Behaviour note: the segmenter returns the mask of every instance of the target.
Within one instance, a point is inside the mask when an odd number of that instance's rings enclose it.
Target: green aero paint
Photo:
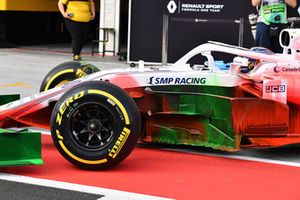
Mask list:
[[[0,144],[1,148],[0,153],[0,166],[8,166],[31,165],[39,165],[43,164],[41,157],[41,134],[38,132],[31,132],[27,130],[16,131],[3,129],[0,129]]]
[[[43,160],[41,158],[41,134],[38,132],[31,132],[26,129],[17,131],[16,130],[0,129],[0,166],[10,166],[33,165],[39,165],[43,164]],[[10,102],[19,99],[19,95],[0,95],[0,105],[2,105]]]
[[[199,86],[192,88],[191,86],[187,87],[177,87],[172,90],[176,93],[169,95],[163,95],[164,101],[169,112],[178,115],[174,118],[164,116],[153,122],[151,130],[151,141],[154,142],[172,144],[180,144],[210,147],[216,149],[221,149],[229,151],[235,151],[240,149],[238,143],[240,137],[232,126],[232,98],[235,92],[235,88],[229,87],[221,87]],[[176,121],[176,117],[181,120]],[[163,112],[166,111],[163,107]]]

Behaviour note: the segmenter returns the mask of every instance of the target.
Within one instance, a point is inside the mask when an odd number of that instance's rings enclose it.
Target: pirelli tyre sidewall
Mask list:
[[[106,82],[97,82],[93,81],[80,84],[63,95],[54,107],[51,118],[51,130],[53,141],[60,152],[67,160],[81,168],[90,169],[105,169],[114,165],[126,158],[135,147],[140,131],[140,125],[141,121],[137,106],[131,97],[123,90],[116,86]]]
[[[101,70],[98,69],[98,68],[93,65],[88,63],[84,63],[76,61],[68,61],[70,62],[65,62],[56,66],[50,71],[48,73],[43,80],[40,87],[40,92],[46,91],[50,89],[65,83],[85,76],[94,73]]]

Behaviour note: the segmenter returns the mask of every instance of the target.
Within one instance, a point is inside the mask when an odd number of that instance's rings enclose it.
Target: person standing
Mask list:
[[[287,5],[293,8],[295,8],[297,4],[297,0],[252,0],[252,5],[258,8],[258,15],[256,34],[255,41],[255,45],[267,48],[276,53],[282,53],[283,50],[279,43],[279,35],[281,30],[286,26],[287,22]]]
[[[89,24],[95,17],[95,8],[93,0],[59,0],[58,3],[58,7],[60,12],[65,19],[66,26],[69,31],[71,35],[72,40],[72,44],[73,60],[77,61],[81,60],[81,51],[84,45],[85,40],[87,39],[89,28]]]

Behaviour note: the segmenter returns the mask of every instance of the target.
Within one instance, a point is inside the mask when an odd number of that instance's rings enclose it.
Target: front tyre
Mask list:
[[[125,159],[135,147],[140,131],[141,121],[137,106],[131,97],[124,91],[120,88],[107,82],[97,82],[96,81],[83,83],[71,89],[61,97],[54,107],[51,118],[51,133],[54,143],[62,156],[72,163],[81,168],[88,169],[105,169],[115,165]]]
[[[90,74],[100,71],[98,68],[91,64],[75,61],[69,61],[60,64],[55,67],[50,71],[48,73],[43,80],[40,87],[40,92],[46,91],[55,87],[59,86],[76,79],[81,78]]]

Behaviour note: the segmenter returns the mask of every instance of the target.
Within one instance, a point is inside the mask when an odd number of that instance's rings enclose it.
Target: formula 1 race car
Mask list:
[[[50,129],[54,143],[59,151],[67,160],[81,168],[90,169],[104,169],[115,165],[127,157],[134,148],[138,140],[142,143],[148,142],[202,146],[229,151],[236,151],[244,147],[273,147],[295,143],[300,143],[300,53],[296,50],[300,49],[300,29],[286,29],[281,32],[280,42],[284,49],[283,54],[275,54],[264,48],[257,48],[247,49],[216,42],[210,42],[199,46],[188,53],[172,65],[147,67],[141,61],[137,68],[119,69],[100,71],[93,65],[79,62],[67,62],[59,65],[49,72],[41,84],[40,93],[15,101],[0,106],[0,127],[5,128],[33,126]],[[225,64],[214,59],[211,52],[224,52],[235,56],[231,63]],[[188,60],[200,54],[207,58],[205,64],[191,66]]]

